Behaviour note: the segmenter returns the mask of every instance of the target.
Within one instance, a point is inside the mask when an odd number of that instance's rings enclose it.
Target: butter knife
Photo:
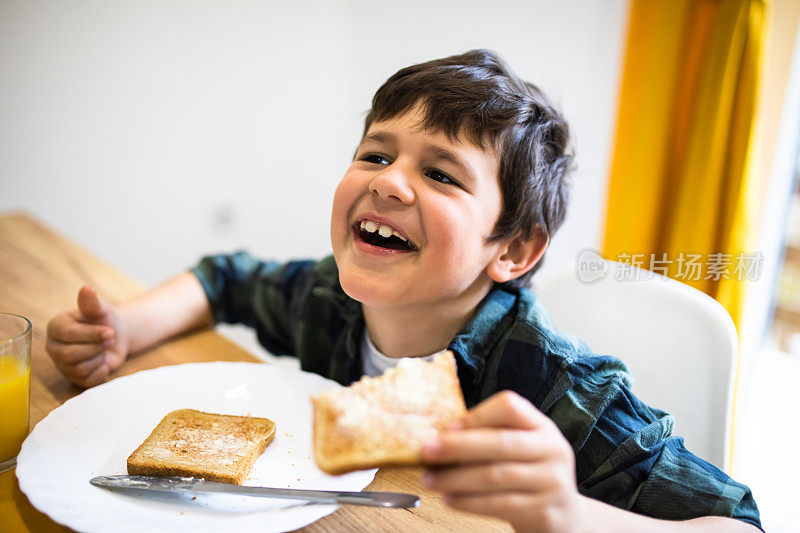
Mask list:
[[[146,490],[165,492],[196,493],[223,493],[261,497],[304,500],[316,503],[361,505],[391,508],[414,508],[419,506],[421,500],[416,495],[390,492],[350,492],[259,487],[238,485],[208,481],[201,478],[166,476],[113,475],[93,477],[90,481],[92,485],[109,489]]]

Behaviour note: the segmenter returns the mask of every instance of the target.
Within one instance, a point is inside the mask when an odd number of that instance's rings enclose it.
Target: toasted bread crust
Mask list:
[[[417,465],[421,463],[421,448],[427,439],[466,411],[464,400],[458,381],[455,360],[451,352],[445,351],[436,355],[430,363],[417,359],[405,359],[378,378],[365,377],[349,387],[326,392],[312,397],[314,416],[314,447],[315,459],[320,469],[331,474],[339,474],[355,470],[394,465]]]
[[[275,423],[265,418],[247,417],[206,413],[190,409],[180,409],[167,414],[145,440],[127,459],[127,470],[130,475],[186,476],[201,477],[207,480],[236,484],[242,484],[257,459],[273,439],[275,434]]]

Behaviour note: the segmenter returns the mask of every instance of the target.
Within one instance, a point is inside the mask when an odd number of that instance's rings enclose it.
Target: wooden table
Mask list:
[[[29,318],[33,326],[31,400],[31,429],[52,410],[81,392],[58,373],[44,349],[46,322],[58,312],[74,307],[78,289],[86,283],[96,287],[101,295],[113,303],[131,298],[145,290],[142,285],[28,215],[22,214],[0,214],[0,311],[21,314]],[[389,510],[347,505],[302,530],[311,532],[358,531],[509,531],[511,526],[506,522],[453,511],[444,505],[439,496],[422,488],[419,482],[419,473],[416,469],[381,468],[367,490],[409,492],[421,495],[422,505],[416,510]],[[190,362],[223,361],[259,361],[254,356],[211,330],[207,330],[183,336],[131,358],[112,378],[155,367]],[[0,475],[0,529],[7,531],[47,532],[68,531],[34,508],[20,490],[13,470]]]

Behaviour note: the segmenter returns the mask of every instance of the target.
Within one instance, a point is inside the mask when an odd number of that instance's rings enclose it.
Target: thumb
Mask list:
[[[508,390],[498,392],[474,407],[459,419],[451,424],[450,429],[460,429],[489,427],[534,430],[539,428],[548,423],[549,418],[538,410],[532,403],[519,394]]]
[[[93,287],[87,285],[82,287],[79,291],[77,301],[79,312],[88,319],[97,320],[104,319],[109,308],[98,295],[96,291]]]

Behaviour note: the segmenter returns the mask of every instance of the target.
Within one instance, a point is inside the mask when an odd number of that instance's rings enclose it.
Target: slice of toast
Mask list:
[[[241,485],[255,462],[275,436],[275,423],[266,418],[213,414],[190,409],[181,409],[168,413],[145,440],[127,459],[127,472],[131,475],[181,476],[203,478],[207,480]]]
[[[421,448],[426,440],[465,412],[466,408],[457,375],[455,360],[451,352],[445,351],[436,355],[431,362],[410,358],[401,359],[397,366],[388,370],[381,376],[375,378],[365,377],[348,387],[325,392],[312,397],[314,416],[314,451],[316,463],[321,470],[331,474],[339,474],[355,470],[394,465],[416,465],[421,463]]]

